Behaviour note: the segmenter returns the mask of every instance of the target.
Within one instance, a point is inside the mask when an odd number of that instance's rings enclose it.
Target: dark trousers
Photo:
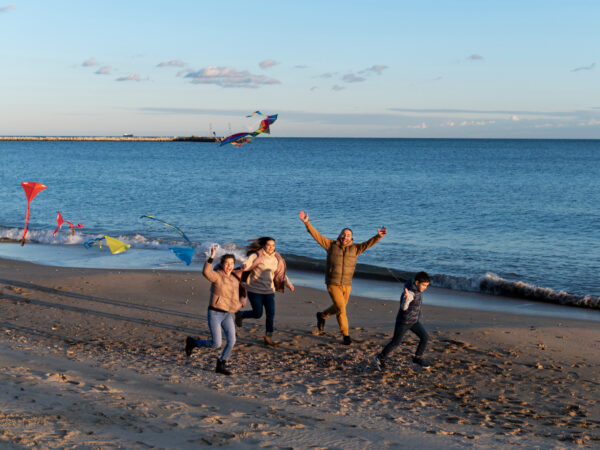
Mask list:
[[[250,292],[248,290],[248,298],[252,307],[252,311],[242,311],[241,314],[243,319],[249,318],[253,318],[257,319],[261,317],[264,309],[266,314],[266,333],[271,334],[274,328],[275,300],[275,293],[267,294],[262,294]]]
[[[406,332],[409,330],[416,334],[420,340],[415,355],[416,357],[420,357],[424,354],[429,338],[429,337],[423,325],[419,321],[414,324],[404,324],[397,321],[395,325],[394,334],[391,340],[383,349],[379,356],[382,358],[386,358],[389,354],[392,351],[400,344]]]

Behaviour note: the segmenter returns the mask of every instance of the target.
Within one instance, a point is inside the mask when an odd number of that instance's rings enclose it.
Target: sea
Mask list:
[[[313,240],[298,217],[299,210],[307,212],[312,223],[324,236],[335,239],[344,226],[353,229],[355,242],[366,241],[385,225],[389,234],[359,257],[356,280],[368,280],[372,296],[398,298],[400,283],[419,271],[428,271],[435,286],[460,292],[477,292],[492,297],[575,306],[589,310],[600,308],[600,140],[426,139],[282,138],[262,137],[239,148],[199,142],[114,142],[0,141],[1,174],[0,191],[0,257],[57,266],[183,270],[200,270],[211,245],[218,244],[219,254],[231,252],[243,260],[249,239],[270,235],[301,283],[323,287],[324,250]],[[47,186],[31,203],[27,244],[20,246],[27,204],[21,181],[39,182]],[[175,229],[141,216],[149,214],[181,229],[192,242],[196,254],[188,267],[169,248],[190,246]],[[114,256],[105,246],[85,248],[84,242],[108,235],[132,245],[130,250]],[[66,224],[53,238],[58,211],[65,220],[85,226],[71,234]],[[390,286],[389,292],[378,291],[377,284]]]

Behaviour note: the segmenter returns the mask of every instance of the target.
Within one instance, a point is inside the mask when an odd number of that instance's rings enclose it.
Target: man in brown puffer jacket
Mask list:
[[[345,346],[350,345],[352,341],[349,335],[349,329],[346,308],[351,290],[352,280],[356,265],[357,257],[380,240],[386,233],[386,226],[378,230],[377,234],[367,241],[359,244],[353,244],[352,229],[344,228],[336,240],[325,238],[311,224],[307,213],[300,211],[299,217],[305,225],[308,231],[312,236],[327,252],[327,259],[325,279],[329,294],[333,302],[332,306],[321,312],[317,313],[317,326],[319,331],[323,331],[326,318],[332,315],[336,315]]]

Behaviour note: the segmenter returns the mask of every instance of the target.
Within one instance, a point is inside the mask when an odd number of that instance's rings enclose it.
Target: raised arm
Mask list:
[[[209,281],[214,283],[218,280],[218,276],[216,273],[213,269],[212,265],[216,251],[216,246],[212,246],[211,248],[211,252],[210,256],[205,263],[203,269],[203,274]]]
[[[316,241],[327,251],[328,251],[334,241],[323,236],[310,224],[309,219],[308,213],[303,212],[305,211],[300,211],[299,216],[300,220],[306,225],[307,230]]]
[[[249,256],[247,260],[243,262],[242,269],[243,271],[247,271],[252,265],[258,256],[258,253],[254,252]]]
[[[385,226],[382,227],[382,228],[378,230],[377,234],[371,238],[369,240],[359,244],[356,244],[357,248],[357,254],[359,254],[363,252],[377,243],[381,238],[387,234],[387,230]]]

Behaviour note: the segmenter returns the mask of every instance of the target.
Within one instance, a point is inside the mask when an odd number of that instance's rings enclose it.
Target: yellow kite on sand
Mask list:
[[[113,255],[114,254],[118,254],[123,252],[127,250],[131,247],[130,244],[125,243],[117,239],[113,238],[109,236],[104,236],[104,237],[109,248]]]
[[[104,239],[109,247],[110,251],[114,254],[118,254],[123,252],[127,250],[131,247],[130,244],[125,243],[119,240],[106,235],[106,236],[99,238],[91,239],[83,244],[85,248],[90,248],[94,246],[98,246],[102,250],[102,240]]]

